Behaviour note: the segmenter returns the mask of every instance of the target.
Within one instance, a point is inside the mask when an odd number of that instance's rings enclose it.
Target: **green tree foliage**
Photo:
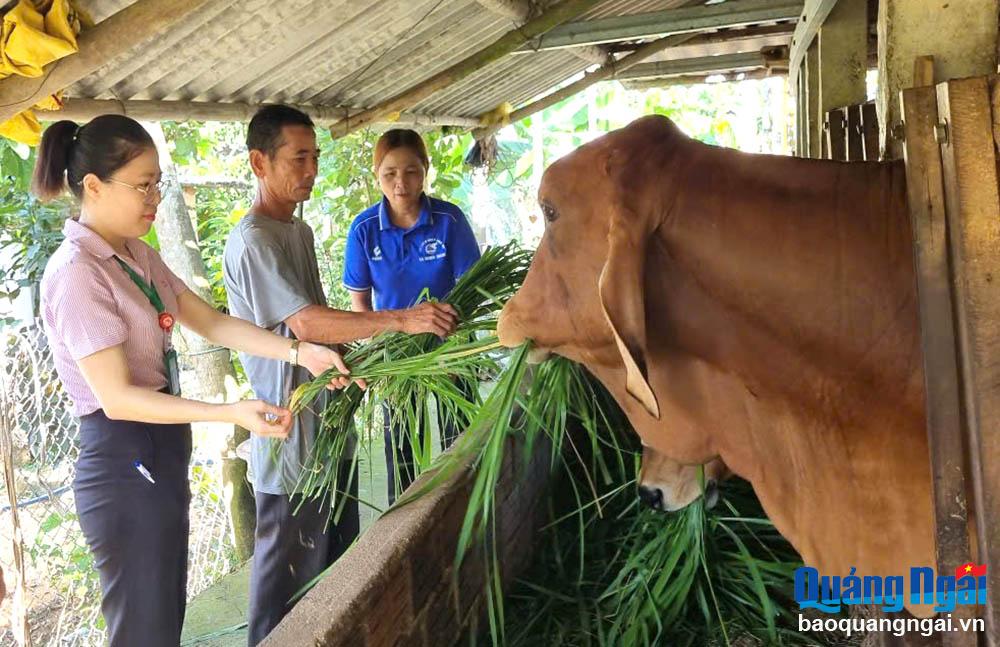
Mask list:
[[[35,151],[0,137],[0,259],[3,263],[3,273],[0,279],[0,299],[14,299],[24,290],[40,283],[47,261],[62,240],[62,225],[70,210],[70,200],[61,200],[45,204],[34,198],[28,191],[35,157]],[[37,315],[37,294],[32,308]],[[1,319],[0,323],[11,323]]]
[[[226,178],[245,182],[245,188],[210,186],[196,188],[196,225],[201,251],[207,266],[217,307],[226,304],[222,274],[222,253],[229,233],[252,203],[254,179],[249,167],[245,145],[245,128],[241,123],[207,124],[187,122],[164,124],[165,133],[172,146],[172,158],[184,178]],[[321,277],[331,306],[349,309],[349,297],[341,282],[347,231],[355,216],[382,198],[372,167],[372,155],[379,133],[368,129],[334,141],[325,128],[317,128],[317,142],[321,151],[319,172],[311,201],[304,204],[302,216],[314,229]],[[463,157],[473,141],[470,135],[430,133],[425,135],[432,164],[429,185],[431,194],[460,204],[468,211],[472,184],[463,170]]]
[[[330,306],[349,310],[350,299],[341,282],[347,233],[351,223],[357,214],[381,198],[381,192],[371,166],[372,154],[378,135],[368,130],[355,133],[334,141],[326,129],[320,128],[318,132],[318,144],[321,150],[320,167],[312,200],[304,206],[303,215],[314,231],[321,276]]]

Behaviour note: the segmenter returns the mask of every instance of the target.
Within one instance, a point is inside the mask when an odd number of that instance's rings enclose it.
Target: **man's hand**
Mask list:
[[[298,359],[299,364],[307,369],[314,376],[319,376],[328,369],[333,368],[344,376],[349,375],[350,371],[339,353],[324,346],[303,341],[299,346]],[[328,389],[338,389],[347,387],[351,382],[350,377],[334,377],[328,385]],[[362,390],[367,388],[364,380],[354,380]]]
[[[400,312],[402,319],[402,332],[409,334],[431,333],[441,338],[445,337],[454,332],[457,325],[457,314],[453,307],[445,303],[424,302]]]

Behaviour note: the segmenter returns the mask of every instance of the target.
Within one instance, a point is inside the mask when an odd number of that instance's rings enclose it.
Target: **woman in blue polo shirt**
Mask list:
[[[359,311],[406,308],[413,305],[425,288],[433,298],[443,299],[457,281],[480,257],[480,249],[463,211],[454,204],[427,196],[423,189],[430,163],[426,147],[418,132],[406,129],[393,129],[384,133],[375,146],[373,164],[383,195],[382,200],[359,214],[350,227],[345,252],[344,286],[351,292],[352,310]],[[390,411],[386,411],[385,434],[386,456],[389,478],[389,504],[413,481],[413,459],[409,436],[393,419]],[[458,434],[453,424],[442,425],[442,444],[446,448]]]

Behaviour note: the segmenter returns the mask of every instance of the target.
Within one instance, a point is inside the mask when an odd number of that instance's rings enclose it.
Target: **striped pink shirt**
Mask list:
[[[133,384],[159,390],[167,384],[164,357],[165,346],[169,341],[159,326],[157,312],[148,299],[115,259],[112,247],[100,235],[75,220],[67,220],[63,230],[65,239],[47,264],[41,284],[41,306],[44,328],[51,347],[56,369],[73,403],[73,413],[79,417],[96,411],[101,406],[84,378],[76,362],[101,350],[122,344]],[[188,288],[164,263],[157,252],[140,240],[130,238],[125,245],[132,258],[123,258],[146,282],[152,280],[167,312],[177,314],[177,297]]]

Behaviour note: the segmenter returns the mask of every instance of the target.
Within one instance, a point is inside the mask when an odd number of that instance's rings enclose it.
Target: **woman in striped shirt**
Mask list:
[[[340,355],[325,347],[290,340],[221,313],[200,299],[166,266],[156,251],[138,239],[151,229],[160,199],[160,171],[155,144],[138,122],[124,116],[104,115],[81,127],[70,121],[58,121],[45,131],[34,172],[33,192],[45,200],[69,190],[80,202],[79,216],[66,222],[63,242],[47,264],[41,287],[44,325],[58,373],[80,418],[80,450],[73,487],[79,520],[98,569],[102,587],[102,606],[112,646],[178,647],[185,608],[190,493],[187,469],[191,451],[191,421],[218,421],[236,424],[257,435],[284,438],[293,422],[289,410],[256,399],[221,405],[180,398],[172,336],[174,321],[211,342],[256,355],[299,363],[316,376],[332,366],[347,372]],[[343,377],[330,384],[331,388],[345,386]]]

